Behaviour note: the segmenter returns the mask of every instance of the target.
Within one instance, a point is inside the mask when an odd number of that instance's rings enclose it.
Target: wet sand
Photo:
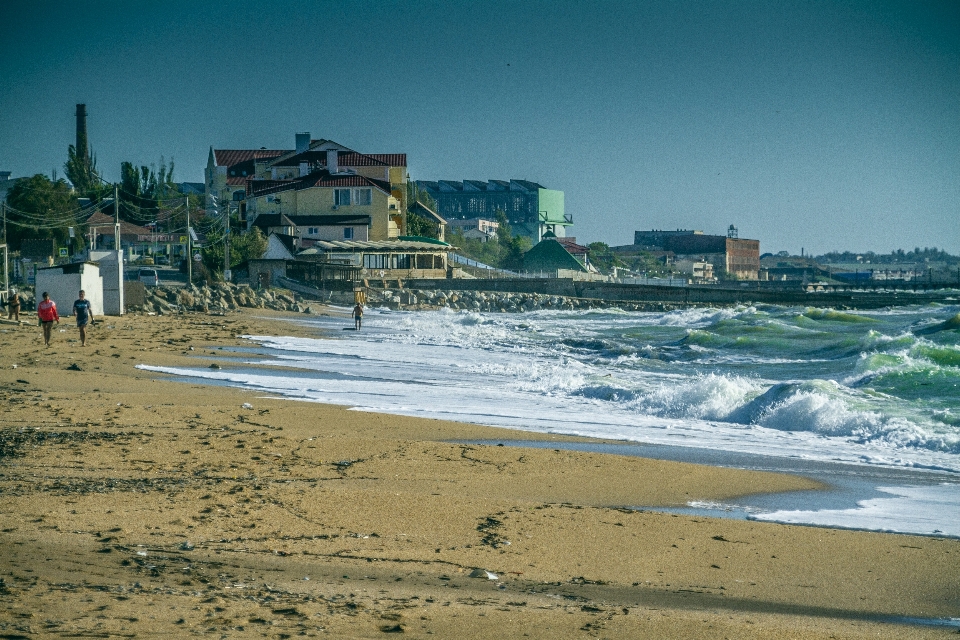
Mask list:
[[[412,637],[936,638],[956,635],[956,628],[898,624],[891,619],[960,617],[960,541],[633,511],[628,506],[681,506],[692,500],[723,500],[743,495],[815,488],[811,481],[792,476],[588,452],[459,444],[452,440],[549,440],[553,437],[458,423],[373,414],[340,407],[267,398],[252,392],[186,383],[135,369],[136,365],[204,366],[233,357],[215,347],[247,345],[238,335],[313,335],[286,314],[126,316],[98,322],[81,348],[69,317],[54,331],[53,346],[44,349],[38,326],[0,326],[0,637],[214,635],[225,637],[381,637],[392,632]]]

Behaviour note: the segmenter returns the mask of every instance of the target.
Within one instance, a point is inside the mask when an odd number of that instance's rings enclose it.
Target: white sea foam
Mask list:
[[[879,531],[960,537],[960,484],[945,484],[920,487],[878,487],[878,489],[893,496],[872,499],[860,502],[856,508],[840,510],[796,511],[778,511],[770,513],[755,513],[748,516],[753,519],[794,524],[810,524],[834,527],[875,530]]]
[[[917,364],[936,372],[922,349],[941,349],[934,355],[951,362],[953,345],[905,338],[899,324],[915,325],[914,316],[882,316],[869,324],[839,322],[836,332],[820,331],[782,342],[782,324],[811,321],[790,309],[776,314],[747,307],[733,310],[690,310],[658,314],[547,311],[525,314],[367,311],[363,332],[341,332],[342,320],[315,317],[306,322],[329,332],[334,339],[249,336],[272,357],[248,359],[260,369],[225,366],[221,369],[144,367],[151,370],[243,386],[295,399],[348,405],[357,409],[455,420],[530,430],[819,460],[945,470],[960,473],[960,426],[953,416],[960,410],[951,396],[905,401],[895,396],[896,388],[875,391],[858,382],[886,367],[913,374]],[[699,329],[710,347],[683,340],[691,327],[709,327],[709,333]],[[745,322],[750,325],[751,341],[737,341]],[[809,358],[797,357],[791,341],[798,340]],[[817,374],[794,380],[800,369]]]

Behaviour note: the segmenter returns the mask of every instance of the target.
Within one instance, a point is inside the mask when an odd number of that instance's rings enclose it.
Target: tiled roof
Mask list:
[[[253,222],[253,225],[265,230],[269,228],[285,226],[329,226],[338,226],[350,224],[370,224],[371,220],[370,216],[342,214],[318,215],[283,215],[281,221],[281,214],[259,214]]]
[[[300,181],[305,185],[299,188],[318,187],[354,187],[371,186],[376,187],[386,193],[390,194],[390,183],[381,180],[377,180],[357,175],[341,175],[337,174],[331,175],[325,171],[310,175]]]
[[[407,166],[406,154],[372,154],[350,153],[342,153],[338,155],[338,163],[343,166],[382,166],[403,167]]]
[[[248,179],[252,178],[252,176],[228,176],[226,180],[226,184],[232,186],[237,186],[241,187],[245,186]]]
[[[589,248],[562,237],[555,237],[554,239],[559,242],[572,254],[588,254]]]
[[[345,187],[363,187],[367,186],[374,187],[388,194],[391,193],[389,182],[373,179],[357,175],[349,175],[329,174],[326,170],[314,172],[303,178],[291,180],[250,180],[247,184],[247,194],[255,196],[265,195],[294,189],[299,190],[316,187],[328,188]]]
[[[91,227],[97,227],[99,228],[108,227],[112,230],[116,222],[115,218],[100,211],[95,211],[87,220],[85,224]],[[147,228],[120,219],[120,231],[122,235],[145,235],[157,232]]]
[[[249,150],[232,150],[214,149],[215,164],[218,166],[233,166],[242,162],[258,159],[268,159],[275,158],[290,152],[289,150],[269,150],[263,149]]]
[[[337,162],[339,167],[391,166],[406,167],[406,154],[366,154],[350,151],[339,151]],[[327,150],[309,150],[304,152],[287,157],[277,159],[273,166],[297,166],[304,162],[314,166],[326,167]]]

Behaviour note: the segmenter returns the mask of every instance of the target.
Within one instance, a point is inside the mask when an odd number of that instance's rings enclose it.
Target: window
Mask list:
[[[351,227],[347,227],[343,229],[343,238],[349,240],[349,239],[353,239],[354,235],[354,229]]]
[[[387,267],[387,256],[382,254],[363,254],[363,266],[369,269],[381,269]]]
[[[337,206],[347,206],[351,204],[351,198],[350,200],[351,190],[349,189],[334,189],[334,204]]]
[[[319,233],[319,228],[317,227],[308,227],[307,231],[309,235],[315,235]]]
[[[372,201],[372,191],[369,187],[364,189],[357,189],[354,191],[355,199],[355,204],[362,206],[367,206],[371,205]]]

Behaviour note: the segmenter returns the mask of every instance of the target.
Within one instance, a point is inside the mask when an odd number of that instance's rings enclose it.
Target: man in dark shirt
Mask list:
[[[85,298],[85,291],[79,290],[79,299],[75,301],[73,308],[80,334],[81,346],[85,346],[86,334],[86,327],[88,323],[93,324],[93,316],[91,302]]]

